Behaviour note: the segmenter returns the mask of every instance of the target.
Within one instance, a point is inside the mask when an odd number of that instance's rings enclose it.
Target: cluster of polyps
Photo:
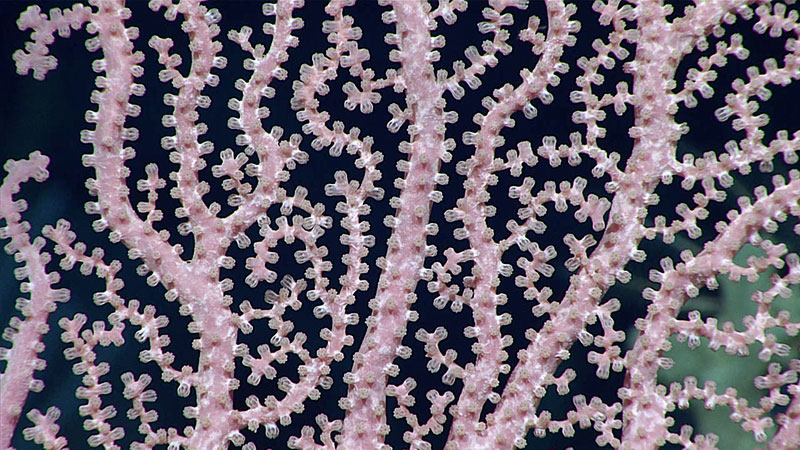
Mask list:
[[[594,427],[596,444],[635,449],[674,443],[688,448],[716,446],[715,434],[695,435],[688,425],[675,432],[672,411],[700,399],[707,408],[724,405],[741,428],[777,448],[797,448],[800,441],[800,363],[792,346],[779,340],[797,335],[800,325],[772,302],[797,295],[800,262],[776,233],[800,217],[800,174],[795,168],[800,135],[781,131],[765,145],[766,115],[755,112],[772,95],[768,85],[785,86],[800,77],[797,11],[766,0],[697,1],[673,19],[673,7],[651,0],[620,6],[618,0],[591,4],[607,34],[576,60],[573,124],[582,129],[560,144],[557,136],[543,136],[539,147],[523,138],[501,156],[506,132],[520,119],[537,120],[537,101],[548,107],[570,69],[566,56],[580,40],[577,6],[545,0],[546,20],[531,14],[518,36],[534,50],[518,81],[504,83],[483,99],[472,130],[462,133],[463,149],[447,133],[460,119],[444,97],[459,101],[512,52],[510,28],[528,6],[525,0],[491,0],[477,29],[489,38],[448,69],[438,68],[445,37],[431,34],[441,25],[451,26],[468,5],[463,1],[382,0],[384,23],[397,29],[384,38],[392,48],[383,77],[367,65],[371,53],[358,45],[363,32],[344,11],[353,1],[332,0],[322,27],[330,46],[299,68],[289,103],[314,149],[353,160],[355,171],[334,171],[323,194],[342,199],[335,206],[339,224],[306,186],[287,193],[290,172],[311,159],[298,133],[284,140],[281,126],[265,130],[277,84],[291,75],[283,65],[301,42],[300,0],[283,0],[263,6],[270,46],[253,42],[249,26],[227,34],[248,56],[243,63],[251,77],[234,82],[241,95],[228,101],[237,152],[200,139],[210,128],[199,119],[212,100],[203,90],[218,85],[228,62],[217,40],[222,15],[194,0],[150,0],[149,6],[170,21],[182,17],[192,63],[187,69],[171,38],[152,37],[147,41],[161,65],[159,80],[172,84],[162,125],[175,133],[160,140],[176,170],[169,174],[178,234],[194,239],[190,259],[164,226],[158,195],[168,184],[151,163],[136,187],[147,199],[132,205],[125,162],[138,156],[126,143],[138,140],[139,130],[125,125],[143,112],[132,98],[144,96],[144,52],[135,49],[140,30],[126,25],[132,14],[122,0],[95,0],[47,16],[33,6],[20,15],[19,28],[33,30],[29,44],[13,55],[19,72],[41,80],[57,64],[47,45],[86,25],[88,50],[104,54],[91,67],[99,74],[81,141],[93,147],[82,163],[96,172],[85,184],[94,199],[85,205],[95,230],[126,247],[140,274],[186,317],[198,365],[176,367],[166,315],[156,315],[156,302],[126,299],[119,260],[107,262],[104,249],[88,250],[63,219],[31,241],[22,215],[26,202],[14,199],[24,181],[46,179],[48,158],[37,152],[4,166],[8,173],[0,189],[0,214],[7,223],[0,233],[19,266],[14,272],[24,295],[15,305],[21,313],[3,335],[13,346],[0,352],[6,363],[1,389],[0,446],[9,447],[29,393],[44,389],[32,372],[46,369],[41,354],[49,315],[70,296],[49,264],[48,244],[61,258],[61,269],[96,275],[104,285],[93,302],[112,313],[88,327],[84,313],[59,319],[66,356],[84,385],[76,391],[90,445],[116,449],[126,437],[114,405],[103,404],[112,389],[111,365],[98,359],[98,347],[125,346],[124,329],[132,324],[141,362],[155,364],[162,380],[193,402],[182,411],[191,424],[182,429],[159,427],[151,374],[120,373],[128,419],[138,423],[139,448],[225,448],[229,442],[253,450],[259,428],[271,439],[300,416],[336,382],[333,371],[344,363],[347,394],[338,400],[344,420],[318,415],[319,440],[309,424],[287,442],[291,448],[386,449],[394,428],[412,449],[431,449],[430,437],[449,429],[445,449],[526,448],[528,431],[536,438]],[[739,18],[754,22],[753,31],[779,39],[786,32],[784,65],[772,59],[747,69],[748,81],[737,79],[715,117],[742,134],[722,151],[678,158],[677,144],[690,128],[675,119],[681,105],[690,109],[714,95],[715,69],[749,57],[741,34],[724,35]],[[694,348],[707,341],[710,348],[744,356],[756,342],[767,372],[754,378],[755,388],[768,391],[754,408],[731,387],[720,394],[710,379],[701,390],[694,376],[666,387],[657,376],[679,363],[668,355],[675,342]],[[698,239],[712,233],[696,251],[684,249],[677,264],[666,256],[641,295],[648,310],[633,321],[636,333],[625,333],[612,317],[632,304],[607,296],[614,285],[631,281],[630,263],[646,263],[643,239],[674,243],[677,235]],[[771,286],[752,295],[758,313],[741,319],[744,331],[695,311],[684,318],[680,311],[705,289],[717,289],[721,274],[732,280],[768,278]],[[321,101],[344,70],[355,80],[343,83],[344,109],[371,114],[388,88],[404,96],[405,105],[389,104],[387,130],[409,136],[391,151],[378,139],[331,117]],[[465,364],[454,348],[441,348],[454,329],[437,325],[432,332],[416,324],[429,301],[435,308],[471,313],[473,323],[462,330],[476,357]],[[549,387],[566,396],[577,377],[607,379],[618,373],[622,384],[613,400],[576,394],[564,418],[540,408]],[[444,391],[428,390],[429,416],[416,409],[418,380],[408,377],[394,385],[413,353],[410,335],[423,344],[427,369],[442,376]],[[774,175],[771,190],[759,185],[711,229],[707,224],[715,203],[724,205],[736,171],[748,176],[752,164]],[[549,203],[558,215],[572,210],[574,227],[563,227],[564,268],[572,274],[565,289],[543,282],[557,273],[557,247],[544,240]],[[32,410],[26,416],[35,424],[21,433],[50,449],[68,444],[58,429],[59,409]],[[244,283],[254,290],[280,282],[277,291],[264,287],[265,309],[234,296],[232,243],[246,252]],[[629,148],[606,151],[604,120],[611,109],[617,116],[633,113]],[[662,200],[655,190],[677,178],[692,197],[674,209],[679,219],[648,215]],[[518,212],[503,229],[491,226],[494,216],[511,216],[490,194],[506,177],[526,177],[507,191]],[[317,349],[287,316],[305,307],[326,324]],[[373,206],[385,199],[380,163],[393,160],[400,175],[387,202],[393,213],[374,220]],[[322,238],[338,224],[344,271],[333,286],[325,274],[335,269]],[[567,180],[536,181],[566,162],[578,174],[585,158],[602,186],[576,174]],[[293,257],[305,270],[302,279],[281,272],[279,242],[301,245]],[[248,396],[242,409],[233,402],[244,381],[257,386],[267,378],[284,394]],[[230,209],[206,200],[213,187],[201,177],[210,160]],[[539,325],[518,333],[510,326],[522,300],[534,301],[529,320]],[[572,359],[576,340],[586,347],[588,367],[559,369]],[[679,64],[694,51],[703,53],[678,91]],[[742,266],[733,261],[747,243],[761,251]],[[360,325],[359,304],[370,307],[363,337],[346,329]],[[625,80],[608,89],[605,75],[620,63]],[[282,376],[279,367],[293,356],[299,361],[296,377]],[[368,232],[381,222],[390,230],[385,245]],[[456,243],[434,239],[450,221]],[[389,427],[387,403],[396,402],[393,416],[406,422]],[[464,187],[458,194],[444,188],[456,176]],[[574,235],[587,220],[592,228],[585,236]],[[246,342],[264,335],[254,353]],[[420,280],[431,295],[421,300]],[[366,274],[380,271],[372,287]]]

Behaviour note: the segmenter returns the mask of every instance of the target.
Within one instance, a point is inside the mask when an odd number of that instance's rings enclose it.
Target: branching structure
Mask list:
[[[359,23],[347,14],[354,1],[330,0],[322,27],[328,43],[294,74],[282,67],[300,47],[316,45],[298,38],[304,9],[324,6],[288,0],[263,5],[265,39],[246,26],[226,34],[244,53],[248,78],[233,82],[239,94],[227,101],[236,151],[203,139],[210,126],[201,122],[230,57],[220,39],[222,14],[199,0],[150,0],[149,6],[186,33],[189,62],[171,38],[141,37],[123,0],[91,0],[64,10],[29,7],[16,22],[32,39],[13,56],[18,72],[42,80],[57,65],[47,46],[85,27],[97,77],[81,141],[90,151],[81,161],[96,174],[86,181],[94,230],[125,251],[151,290],[144,300],[127,296],[120,262],[80,242],[66,219],[46,227],[32,239],[18,192],[25,181],[47,179],[48,158],[41,153],[8,162],[0,194],[1,235],[19,267],[13,271],[23,294],[4,337],[0,416],[0,447],[9,447],[17,433],[48,448],[66,448],[56,406],[44,413],[24,407],[30,393],[45,388],[33,372],[51,370],[39,356],[60,302],[81,302],[79,309],[101,309],[108,318],[91,323],[83,313],[57,318],[65,355],[84,384],[76,391],[90,446],[190,449],[257,448],[255,431],[299,449],[389,449],[400,435],[406,449],[481,449],[536,448],[538,438],[593,428],[589,443],[616,448],[716,448],[717,435],[677,426],[673,413],[694,403],[729,410],[731,420],[772,449],[800,447],[799,323],[785,309],[797,308],[800,265],[793,240],[800,231],[799,130],[768,132],[769,117],[757,110],[800,76],[798,7],[765,0],[698,0],[678,11],[658,0],[576,2],[545,0],[541,17],[523,0],[492,0],[482,6],[481,47],[469,46],[448,71],[441,62],[447,31],[469,7],[463,0],[381,0],[383,22],[395,30],[385,35],[388,68],[376,72]],[[749,383],[764,392],[756,406],[732,389],[690,376],[667,387],[659,375],[681,363],[668,356],[675,343],[746,356],[752,351],[769,366]],[[145,112],[137,100],[156,88],[140,84],[145,58],[158,58],[160,81],[171,86],[162,101],[172,110],[161,119],[169,164],[146,164],[142,180],[128,182],[130,160],[150,158],[151,149],[133,149],[141,131],[128,124]],[[752,294],[756,312],[733,324],[693,309],[691,299],[718,288],[722,279],[753,282],[769,277],[769,287]],[[700,156],[679,147],[691,126],[677,116],[725,94],[715,118],[736,134]],[[535,130],[557,98],[563,79],[575,83],[566,94],[573,110],[567,141],[539,128],[540,143],[527,137],[507,145],[509,129]],[[483,109],[465,126],[459,112],[491,71],[500,70],[513,45],[524,67],[479,102]],[[405,139],[393,146],[368,119],[357,128],[324,107],[333,85],[343,93],[344,118],[370,114],[393,95],[387,129]],[[323,174],[324,193],[299,185],[289,194],[290,174],[314,158],[327,158],[320,149],[356,167]],[[291,107],[304,135],[286,133],[270,110],[279,84],[291,78]],[[755,37],[768,33],[782,51],[781,61],[749,54],[744,35],[728,31],[741,21]],[[118,373],[97,355],[110,346],[134,349],[147,371]],[[92,299],[72,298],[59,273],[75,269],[103,283]],[[632,280],[638,264],[659,260],[639,298],[614,298],[613,289]],[[571,382],[621,379],[615,398],[571,393]],[[730,206],[733,186],[755,166],[773,178]],[[442,386],[419,395],[420,379],[405,373],[411,363],[441,375]],[[176,304],[192,340],[177,339],[172,319],[160,313],[161,297]],[[289,318],[300,309],[323,323],[318,342]],[[161,382],[191,404],[176,411],[151,388]],[[747,60],[746,79],[716,82],[725,65]],[[178,225],[168,230],[160,196],[168,184]],[[546,396],[568,396],[571,407],[560,416],[542,406]],[[292,248],[302,276],[288,274],[281,247]],[[611,141],[607,124],[627,115],[633,123]],[[437,311],[446,308],[472,323],[458,330]],[[306,410],[320,400],[339,405],[311,418]],[[236,296],[239,284],[263,296],[265,304]],[[463,332],[470,350],[458,352],[446,341]],[[214,179],[227,194],[227,207],[212,199]],[[388,159],[400,174],[391,185],[382,179]],[[180,413],[191,424],[181,428],[159,424]],[[237,403],[243,385],[269,386]],[[667,193],[685,200],[661,216]],[[177,366],[175,353],[194,355],[194,365]],[[557,183],[564,159],[576,174]],[[301,432],[287,438],[281,429],[301,421]],[[108,402],[112,390],[122,390],[125,405]],[[757,252],[743,264],[736,258],[747,247]],[[192,242],[189,256],[171,231]],[[598,32],[604,36],[581,46],[582,35]],[[340,398],[327,390],[341,383],[347,386]],[[466,127],[459,141],[450,136],[456,126]],[[560,238],[553,246],[545,237],[555,229]],[[620,314],[633,318],[627,326],[614,321]],[[281,366],[291,359],[297,361],[295,373]],[[574,358],[584,358],[590,366],[568,365]],[[386,240],[369,233],[386,227]],[[134,186],[146,200],[132,201]]]

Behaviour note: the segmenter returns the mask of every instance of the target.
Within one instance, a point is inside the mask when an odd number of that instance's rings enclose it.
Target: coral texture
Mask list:
[[[712,429],[700,416],[721,411],[735,440],[776,450],[800,448],[799,257],[800,186],[798,112],[800,65],[798,6],[791,0],[606,1],[446,0],[313,1],[281,0],[254,8],[252,2],[90,0],[64,9],[28,6],[16,22],[29,37],[12,56],[18,73],[51,84],[66,69],[74,78],[29,103],[73,117],[82,105],[47,106],[68,89],[86,93],[88,129],[62,136],[62,148],[20,149],[4,142],[6,176],[0,188],[1,237],[21,295],[15,303],[5,289],[0,310],[10,321],[0,353],[0,448],[51,448],[221,449],[230,448],[477,450],[562,447],[731,449],[727,428]],[[57,171],[62,183],[86,186],[73,196],[64,189],[35,190]],[[55,120],[14,121],[43,135]],[[95,61],[71,55],[80,38]]]

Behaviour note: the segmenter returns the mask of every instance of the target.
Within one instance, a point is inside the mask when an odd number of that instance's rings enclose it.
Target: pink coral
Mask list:
[[[64,10],[29,7],[16,23],[31,39],[13,55],[18,73],[42,80],[60,64],[49,51],[56,38],[87,31],[86,49],[100,54],[90,65],[97,75],[80,141],[84,146],[91,227],[110,241],[89,251],[85,217],[72,211],[31,237],[19,188],[32,177],[39,183],[79,158],[66,151],[54,165],[40,152],[8,161],[0,195],[1,236],[18,266],[13,272],[22,293],[4,336],[0,415],[0,448],[31,440],[47,448],[98,447],[214,449],[271,445],[305,449],[499,449],[536,447],[558,433],[573,445],[641,449],[673,444],[689,448],[715,448],[723,431],[695,429],[674,409],[723,408],[737,427],[772,449],[800,447],[799,329],[788,310],[798,310],[800,208],[799,131],[775,128],[797,126],[781,108],[800,74],[798,9],[791,0],[698,0],[679,11],[658,0],[588,2],[492,0],[478,9],[462,0],[380,0],[378,6],[281,0],[263,5],[265,37],[251,29],[252,13],[226,23],[247,5],[227,4],[221,12],[200,0],[150,0],[150,12],[120,0],[91,0]],[[75,392],[85,432],[58,425],[67,406],[49,404],[45,415],[33,406],[54,399],[34,373],[56,373],[55,322],[61,330],[62,352],[82,384]],[[753,351],[745,386],[758,390],[757,403],[732,386],[718,387],[699,364],[680,382],[667,380],[690,360],[678,349],[702,346],[726,352],[730,371]],[[724,320],[747,299],[713,294],[722,284],[737,282],[750,292],[750,313]],[[449,71],[443,63],[474,36],[484,36],[480,47],[468,45]],[[714,147],[704,153],[691,146],[692,132],[700,133]],[[220,123],[217,98],[228,101],[227,135]],[[115,256],[136,260],[135,276]],[[78,281],[72,269],[98,280]],[[474,17],[478,30],[459,27]],[[164,108],[148,101],[163,95]]]

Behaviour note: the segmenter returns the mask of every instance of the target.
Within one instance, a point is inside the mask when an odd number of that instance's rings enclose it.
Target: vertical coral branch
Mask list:
[[[19,193],[22,184],[33,178],[36,182],[43,182],[48,178],[47,165],[50,159],[38,152],[34,152],[25,160],[9,160],[4,165],[7,175],[0,186],[0,216],[6,223],[0,230],[0,238],[11,240],[3,247],[8,255],[13,255],[16,261],[23,264],[14,271],[14,277],[21,282],[20,291],[27,295],[16,299],[16,309],[22,313],[23,319],[15,317],[3,333],[3,339],[12,343],[11,348],[0,348],[0,360],[7,361],[0,385],[0,447],[8,448],[15,428],[21,415],[29,391],[40,392],[44,387],[44,383],[34,377],[34,371],[45,370],[46,362],[37,356],[45,349],[41,338],[49,331],[48,320],[50,314],[55,311],[57,302],[66,302],[70,296],[68,290],[51,288],[61,279],[57,272],[48,272],[46,267],[51,255],[42,251],[46,241],[39,236],[31,242],[28,233],[31,224],[21,220],[21,215],[27,208],[26,200],[14,200],[13,196]]]

